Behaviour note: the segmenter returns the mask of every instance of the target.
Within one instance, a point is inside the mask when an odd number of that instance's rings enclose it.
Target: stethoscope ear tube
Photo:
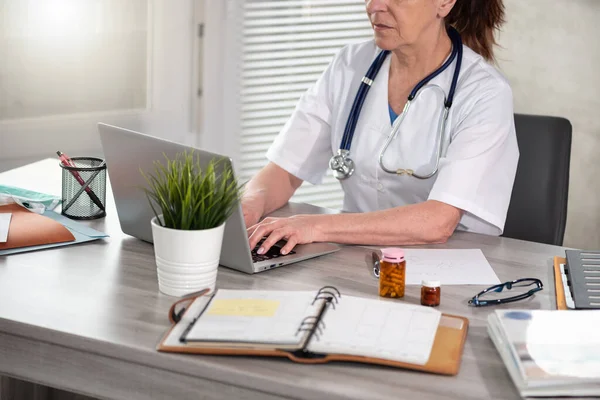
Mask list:
[[[418,174],[412,169],[405,169],[401,168],[397,169],[392,169],[385,166],[384,159],[385,153],[391,143],[397,135],[401,124],[410,107],[411,101],[407,101],[404,109],[401,115],[398,116],[386,141],[382,149],[379,154],[379,164],[383,171],[391,174],[412,176],[418,179],[424,180],[432,177],[438,172],[441,157],[443,152],[444,134],[446,130],[446,123],[449,113],[449,107],[444,107],[439,119],[437,135],[437,141],[436,162],[433,170],[429,173],[424,175]],[[432,87],[442,91],[444,90],[436,85],[432,85]]]
[[[346,124],[340,149],[347,150],[349,151],[358,119],[369,90],[385,59],[390,52],[385,50],[379,53],[375,60],[371,65],[366,75],[362,79],[357,94],[355,98],[349,114],[349,117]]]
[[[335,177],[339,180],[343,180],[349,178],[353,173],[355,168],[353,160],[349,156],[350,149],[357,122],[359,118],[362,107],[375,77],[379,71],[389,51],[383,51],[380,52],[361,81],[357,94],[353,102],[345,128],[341,144],[337,154],[330,159],[329,165]]]
[[[453,49],[456,49],[456,65],[447,99],[445,103],[445,108],[449,110],[452,105],[461,69],[462,63],[463,49],[462,40],[459,33],[455,29],[451,27],[448,31],[453,45]]]

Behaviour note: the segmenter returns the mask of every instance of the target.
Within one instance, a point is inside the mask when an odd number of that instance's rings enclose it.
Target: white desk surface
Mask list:
[[[58,158],[48,158],[34,163],[10,170],[0,174],[0,184],[13,186],[58,196],[61,196],[62,174],[62,170],[59,164]]]

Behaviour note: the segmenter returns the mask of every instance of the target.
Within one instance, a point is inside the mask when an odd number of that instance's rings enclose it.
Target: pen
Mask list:
[[[77,171],[67,168],[67,170],[71,173],[81,186],[85,186],[85,189],[84,189],[89,196],[92,201],[103,211],[105,211],[105,207],[102,204],[100,200],[90,187],[85,185],[86,183]],[[64,166],[67,167],[75,168],[75,166],[68,156],[58,150],[56,153]]]

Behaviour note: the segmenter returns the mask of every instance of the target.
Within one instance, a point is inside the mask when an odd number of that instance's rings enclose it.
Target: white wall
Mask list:
[[[178,0],[175,6],[171,0],[138,0],[134,3],[115,0],[82,0],[76,3],[59,0],[44,0],[48,13],[33,14],[38,0],[0,0],[0,21],[7,21],[3,26],[0,22],[0,53],[8,56],[0,59],[0,171],[26,162],[53,156],[58,149],[72,156],[100,154],[101,149],[96,126],[97,122],[106,122],[184,143],[195,143],[194,103],[198,78],[194,75],[194,57],[198,40],[194,16],[195,0]],[[61,36],[37,29],[31,14],[49,27],[60,26],[65,13],[73,14],[67,25],[79,35],[64,31]],[[97,23],[91,25],[80,21],[84,17]],[[9,12],[12,6],[18,11]],[[76,12],[81,7],[80,17]]]
[[[569,199],[565,245],[575,247],[594,249],[600,248],[600,162],[600,0],[506,0],[507,23],[504,27],[499,42],[502,47],[497,53],[500,67],[512,85],[515,102],[515,112],[523,113],[561,116],[570,120],[573,126]]]

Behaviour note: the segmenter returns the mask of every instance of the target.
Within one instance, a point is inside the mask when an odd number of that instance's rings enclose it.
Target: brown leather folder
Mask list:
[[[34,213],[19,205],[14,204],[0,206],[0,213],[12,213],[7,240],[5,243],[0,243],[0,250],[4,250],[18,248],[74,241],[76,239],[71,232],[61,224],[46,216]]]
[[[221,345],[217,343],[213,345],[198,347],[192,342],[183,342],[178,339],[182,328],[179,323],[189,324],[190,319],[197,320],[205,309],[195,316],[189,315],[186,321],[186,315],[191,307],[182,310],[181,317],[177,316],[175,310],[178,305],[183,302],[190,302],[209,291],[207,289],[197,295],[182,299],[172,305],[169,315],[172,326],[157,345],[157,350],[164,352],[213,355],[246,356],[286,357],[292,361],[305,364],[321,364],[336,361],[375,364],[445,375],[456,375],[459,370],[469,323],[467,318],[442,313],[428,362],[424,365],[420,365],[396,361],[383,358],[359,356],[346,354],[317,354],[306,352],[301,349],[291,350],[284,350],[276,348],[267,348],[258,345],[253,348],[250,342],[246,348],[234,348],[225,344]]]

